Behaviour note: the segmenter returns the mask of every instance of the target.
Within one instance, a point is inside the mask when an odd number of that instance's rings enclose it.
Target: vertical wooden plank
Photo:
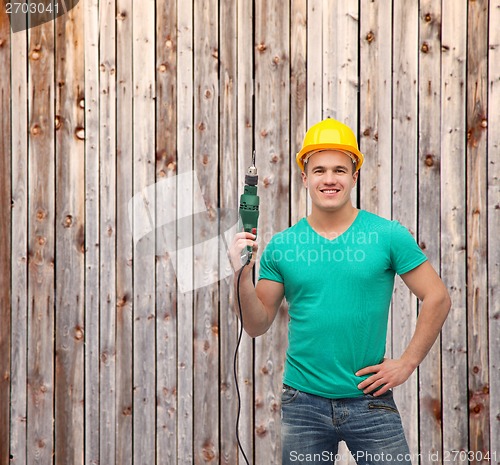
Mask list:
[[[219,300],[217,280],[218,270],[218,226],[217,222],[218,160],[218,53],[218,2],[211,0],[201,2],[194,2],[194,129],[194,167],[201,189],[208,213],[194,216],[193,231],[197,242],[194,251],[194,390],[194,464],[219,463],[219,439],[218,422],[219,418],[218,365],[218,304]]]
[[[358,120],[358,54],[359,2],[324,2],[323,23],[323,115],[335,118],[351,127],[353,131],[357,134]],[[353,190],[352,195],[353,204],[357,205],[357,190]]]
[[[469,451],[489,451],[489,394],[488,351],[484,341],[488,341],[487,286],[487,210],[487,174],[486,170],[487,150],[487,109],[488,70],[487,66],[488,46],[488,1],[468,2],[467,90],[467,300],[469,407]],[[473,463],[482,463],[482,461],[473,461]]]
[[[238,93],[237,68],[238,59],[237,50],[237,3],[232,0],[225,0],[220,4],[219,19],[220,42],[219,47],[220,66],[219,79],[220,111],[219,188],[220,217],[221,219],[219,233],[229,245],[233,235],[227,231],[231,217],[236,218],[236,209],[238,204],[237,161],[237,140],[238,114],[237,107]],[[233,290],[233,275],[226,277],[232,270],[226,270],[227,262],[227,247],[222,239],[219,248],[219,274],[221,278],[219,289],[220,313],[219,321],[220,353],[219,359],[220,369],[220,465],[236,465],[238,461],[238,451],[235,434],[237,403],[237,396],[234,388],[233,359],[237,341],[237,319],[232,310],[235,296]],[[249,410],[244,410],[246,417]]]
[[[324,45],[323,40],[323,5],[327,4],[322,0],[308,0],[307,5],[307,97],[306,124],[306,130],[313,125],[317,123],[327,116],[323,111],[323,49]],[[306,208],[305,215],[312,209],[312,203],[306,189],[302,187],[302,197],[305,198]],[[302,135],[301,144],[305,134],[305,130]],[[292,166],[295,162],[291,160]]]
[[[419,155],[418,172],[418,230],[419,244],[436,270],[440,270],[440,234],[439,223],[441,210],[440,209],[441,118],[441,45],[440,41],[441,27],[441,7],[440,3],[425,0],[420,3],[419,22],[419,50],[419,130],[418,149]],[[437,454],[441,449],[442,438],[441,433],[441,371],[440,342],[439,338],[419,368],[419,442],[420,446],[419,450],[422,455],[421,464],[438,463]]]
[[[0,209],[0,222],[2,229],[0,240],[0,452],[0,465],[5,465],[9,463],[10,423],[10,407],[11,335],[11,257],[11,124],[10,99],[11,95],[11,82],[10,73],[4,73],[0,81],[0,107],[2,114],[0,125],[0,194],[1,198]],[[10,27],[8,17],[5,11],[0,11],[0,69],[7,70],[11,69],[10,56]]]
[[[133,463],[132,415],[133,409],[133,307],[133,250],[132,223],[129,217],[127,205],[133,196],[133,115],[132,48],[132,0],[116,0],[116,59],[117,63],[116,76],[117,81],[116,100],[116,203],[117,207],[116,218],[117,229],[116,246],[116,296],[117,300],[116,317],[116,453],[115,464],[129,465]]]
[[[490,410],[490,455],[497,450],[496,465],[500,463],[499,453],[500,449],[500,308],[498,304],[500,293],[500,244],[498,240],[498,233],[500,229],[500,136],[498,131],[494,129],[500,127],[500,113],[497,109],[497,104],[500,100],[500,27],[500,0],[490,1],[489,21],[488,82],[488,128],[488,170],[488,282],[489,336]]]
[[[307,76],[307,114],[306,129],[318,122],[322,119],[323,75],[323,13],[322,0],[309,0],[307,3],[307,68],[306,72]]]
[[[365,156],[365,160],[359,176],[360,194],[360,206],[364,209],[382,216],[387,219],[391,219],[392,149],[392,136],[391,105],[392,91],[391,87],[392,57],[391,49],[392,21],[392,0],[379,0],[374,2],[370,0],[362,0],[360,7],[360,98],[360,112],[359,116],[360,138],[360,150]]]
[[[84,251],[85,247],[84,226],[84,142],[84,116],[85,98],[84,94],[83,25],[83,5],[78,5],[66,14],[55,21],[56,31],[56,121],[55,125],[56,161],[56,213],[55,223],[57,258],[56,279],[55,350],[55,463],[83,465],[84,427],[84,344]]]
[[[449,291],[452,301],[451,311],[443,328],[441,337],[442,349],[443,397],[442,401],[443,435],[442,451],[467,450],[468,446],[467,392],[466,291],[466,258],[465,254],[466,240],[465,218],[466,212],[465,188],[466,184],[465,159],[465,86],[466,34],[457,34],[456,31],[466,31],[467,1],[444,0],[442,4],[441,113],[442,128],[441,149],[441,231],[441,275]]]
[[[155,463],[155,414],[156,406],[155,365],[156,361],[155,342],[155,230],[142,240],[142,251],[134,255],[133,279],[134,287],[133,362],[133,456],[136,463]],[[134,127],[133,146],[133,187],[134,195],[140,193],[144,199],[144,208],[153,219],[156,209],[153,185],[155,181],[155,53],[154,4],[135,0],[132,2],[133,16],[133,109],[133,123]],[[145,216],[134,209],[134,236],[140,228],[139,222]]]
[[[177,7],[178,21],[178,69],[183,71],[177,75],[177,104],[179,109],[177,131],[178,173],[186,173],[186,182],[178,184],[177,195],[177,218],[186,217],[183,221],[183,229],[177,233],[178,243],[180,238],[179,232],[182,232],[184,243],[193,243],[192,219],[193,207],[193,177],[189,174],[193,168],[193,4],[190,0],[178,3]],[[178,286],[177,302],[178,334],[178,369],[177,373],[178,385],[178,446],[177,459],[179,465],[191,465],[193,461],[193,291],[193,258],[189,259],[182,263],[184,283],[188,291],[182,291]],[[178,285],[180,261],[175,256]]]
[[[335,118],[345,123],[356,132],[358,121],[358,33],[359,19],[358,2],[324,2],[323,19],[323,116]]]
[[[250,163],[252,150],[256,149],[254,141],[255,128],[254,121],[254,65],[255,45],[253,32],[254,16],[253,2],[238,0],[237,5],[237,96],[237,160],[236,195],[235,207],[239,206],[239,196],[243,192],[244,174]],[[251,462],[253,462],[254,440],[254,379],[253,371],[254,353],[254,345],[253,340],[244,334],[240,346],[237,363],[237,369],[241,400],[241,415],[239,425],[239,437],[246,455]],[[262,167],[263,153],[257,151],[256,155],[259,177],[259,193],[262,189]],[[262,221],[259,221],[258,232],[260,253],[263,247],[261,229]],[[243,464],[245,460],[240,452],[236,463]]]
[[[295,224],[298,220],[306,215],[306,201],[307,191],[303,188],[300,170],[295,162],[296,154],[300,151],[306,130],[307,106],[307,68],[306,64],[307,50],[307,0],[292,0],[290,16],[290,57],[291,74],[290,79],[291,104],[290,129],[290,192],[291,224]]]
[[[85,464],[96,465],[100,463],[99,380],[99,231],[99,164],[100,140],[99,133],[100,129],[99,110],[99,4],[98,0],[89,0],[85,5],[84,27],[85,41],[86,45],[84,49],[85,59],[85,215],[85,451]]]
[[[27,443],[28,463],[33,465],[51,463],[54,451],[53,428],[54,406],[54,261],[55,257],[54,242],[55,200],[54,138],[54,22],[49,22],[29,30],[29,115],[30,127],[29,150],[29,199],[28,226],[29,230],[28,321],[28,438]]]
[[[100,463],[115,463],[116,437],[115,373],[116,369],[116,248],[116,74],[115,43],[116,37],[115,28],[116,6],[114,0],[107,0],[99,3],[99,116],[100,123],[99,138],[99,238],[100,249],[99,264],[100,285],[99,308],[99,405]]]
[[[408,3],[394,2],[393,61],[393,216],[405,226],[415,235],[417,219],[417,202],[416,198],[417,178],[416,174],[418,153],[417,148],[418,121],[417,116],[417,88],[418,6],[416,2]],[[396,281],[392,310],[393,342],[392,340],[393,357],[399,357],[407,346],[414,330],[416,319],[416,300],[399,277]],[[400,408],[407,438],[412,453],[418,453],[417,377],[415,372],[403,386],[394,391]]]
[[[172,186],[157,204],[156,216],[158,225],[165,225],[166,233],[175,237],[177,230],[175,226],[176,212],[176,186],[174,181],[176,172],[176,138],[177,110],[176,75],[178,70],[176,62],[177,36],[177,10],[175,1],[158,1],[156,7],[156,96],[156,180],[160,183],[168,179]],[[175,273],[171,264],[167,245],[157,240],[160,248],[156,251],[157,261],[157,287],[156,291],[157,313],[157,384],[156,457],[157,463],[177,463],[177,337],[176,332],[177,318]]]
[[[290,11],[288,2],[258,0],[255,4],[255,43],[257,48],[255,58],[255,132],[256,136],[255,145],[259,158],[261,188],[259,192],[261,203],[259,222],[262,238],[270,238],[272,233],[286,228],[289,223],[288,200],[288,172],[290,168],[289,101],[290,86],[289,73],[290,62],[289,39],[289,29]],[[283,306],[272,326],[266,334],[255,341],[256,352],[255,359],[255,463],[281,464],[280,424],[279,398],[281,389],[285,349],[287,345],[287,316]],[[262,250],[266,244],[261,241]]]
[[[10,454],[15,465],[27,465],[27,368],[28,332],[27,328],[28,282],[28,222],[28,106],[27,102],[28,88],[27,63],[27,33],[11,34],[11,79],[14,84],[11,88],[11,108],[16,117],[11,120],[12,142],[12,233],[12,250],[11,283],[12,288],[11,303],[11,368],[10,389],[17,394],[11,397],[10,416]]]

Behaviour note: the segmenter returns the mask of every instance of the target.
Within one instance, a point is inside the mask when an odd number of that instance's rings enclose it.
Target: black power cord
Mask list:
[[[238,402],[236,425],[236,436],[238,447],[242,454],[247,465],[250,465],[247,457],[242,446],[239,436],[239,424],[241,412],[241,397],[238,383],[237,370],[237,356],[243,333],[243,316],[240,297],[240,280],[242,272],[246,264],[242,266],[238,274],[237,283],[237,297],[239,310],[240,322],[240,328],[237,343],[234,354],[233,366],[234,374],[235,385],[237,394]]]

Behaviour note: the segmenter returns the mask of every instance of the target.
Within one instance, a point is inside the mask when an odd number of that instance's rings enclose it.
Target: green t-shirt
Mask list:
[[[368,376],[358,377],[354,373],[364,367],[380,363],[384,357],[389,308],[393,290],[395,273],[403,274],[423,263],[426,257],[406,228],[396,221],[390,221],[361,209],[352,224],[343,234],[332,240],[326,239],[311,228],[306,218],[302,218],[297,224],[273,236],[261,256],[259,278],[283,283],[285,296],[289,306],[288,345],[283,382],[299,390],[329,398],[355,397],[364,394],[356,386]]]

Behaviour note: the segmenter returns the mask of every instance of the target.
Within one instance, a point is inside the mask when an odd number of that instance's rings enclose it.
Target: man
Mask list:
[[[340,441],[344,440],[358,464],[410,464],[410,454],[391,389],[404,383],[424,358],[437,338],[450,308],[450,298],[444,285],[408,231],[396,221],[390,221],[353,206],[350,195],[356,184],[364,157],[359,151],[354,133],[344,124],[329,118],[309,128],[296,161],[302,171],[302,180],[311,197],[312,207],[310,215],[284,231],[275,234],[261,255],[259,281],[255,288],[250,277],[257,250],[254,234],[241,232],[236,235],[231,248],[232,264],[238,269],[238,256],[245,245],[253,246],[253,261],[241,270],[239,290],[245,331],[253,338],[265,333],[272,324],[284,296],[289,304],[289,346],[287,350],[282,395],[282,436],[283,464],[333,463]],[[384,358],[389,306],[396,272],[422,303],[416,327],[409,345],[399,359]]]

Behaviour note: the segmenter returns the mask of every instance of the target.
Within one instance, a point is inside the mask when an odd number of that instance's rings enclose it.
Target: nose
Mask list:
[[[337,180],[337,178],[336,173],[332,170],[327,170],[325,173],[325,175],[324,180],[325,184],[332,184],[332,185],[336,184]]]

